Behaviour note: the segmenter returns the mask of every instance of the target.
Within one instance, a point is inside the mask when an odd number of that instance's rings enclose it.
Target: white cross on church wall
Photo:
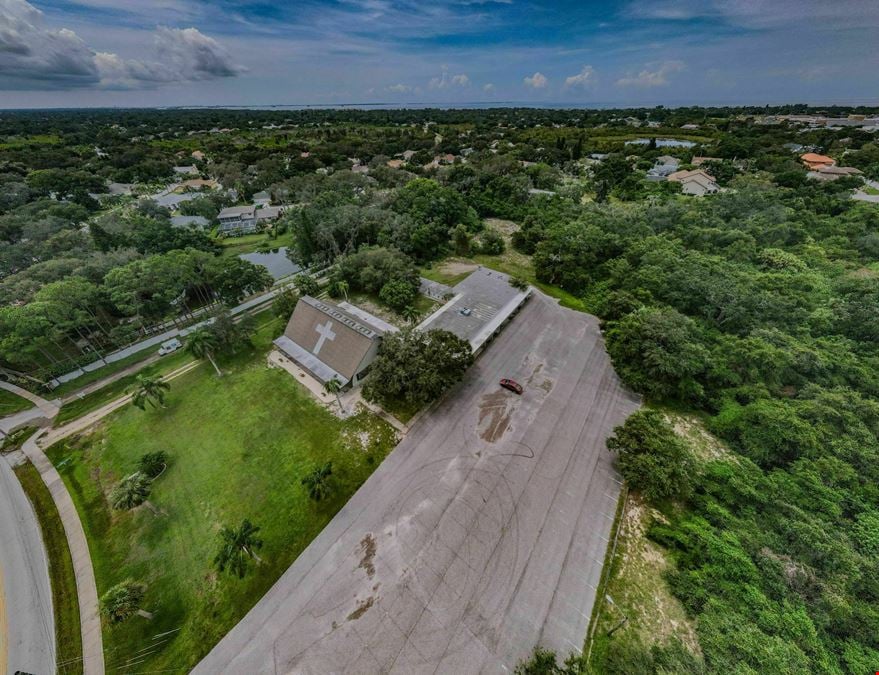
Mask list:
[[[315,329],[320,336],[313,350],[314,355],[318,355],[323,345],[326,340],[334,341],[336,335],[332,330],[332,321],[327,321],[326,325],[318,325]]]

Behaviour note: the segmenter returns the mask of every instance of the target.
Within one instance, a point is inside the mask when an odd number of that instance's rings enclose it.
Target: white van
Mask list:
[[[180,340],[175,338],[169,340],[162,343],[158,351],[159,356],[164,355],[174,352],[183,346]]]

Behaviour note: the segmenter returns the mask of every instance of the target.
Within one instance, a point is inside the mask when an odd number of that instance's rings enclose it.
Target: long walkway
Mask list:
[[[0,548],[0,672],[55,673],[55,636],[51,590],[46,552],[43,544],[41,530],[32,506],[14,473],[6,456],[0,456]]]
[[[621,485],[604,440],[638,405],[638,399],[624,389],[613,370],[595,318],[565,309],[537,293],[468,373],[465,379],[439,406],[424,417],[262,599],[193,671],[198,675],[276,673],[507,673],[538,644],[565,654],[581,649],[594,603]],[[499,388],[498,379],[511,376],[526,387],[521,397]]]
[[[97,588],[87,540],[75,505],[65,484],[43,449],[67,437],[91,427],[102,419],[130,402],[132,396],[126,395],[61,427],[41,431],[28,439],[22,447],[23,451],[39,472],[57,507],[64,529],[73,562],[80,613],[84,675],[104,675],[104,660]],[[172,380],[187,373],[199,365],[199,361],[192,361],[171,372],[163,379]]]

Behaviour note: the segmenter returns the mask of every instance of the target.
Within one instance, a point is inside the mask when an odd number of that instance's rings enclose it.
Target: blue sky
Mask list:
[[[432,102],[445,104],[488,101],[621,105],[814,102],[879,103],[879,0],[628,0],[543,2],[535,0],[303,0],[281,3],[247,0],[0,0],[0,108],[37,106],[326,104],[354,102]]]

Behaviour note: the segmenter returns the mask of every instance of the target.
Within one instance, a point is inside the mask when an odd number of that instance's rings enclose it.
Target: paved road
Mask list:
[[[185,337],[199,328],[213,322],[214,318],[210,318],[184,328],[173,327],[121,349],[106,355],[103,360],[98,360],[55,378],[58,383],[65,383],[75,379],[86,372],[91,372],[150,348],[159,346],[164,342],[176,337]],[[276,286],[264,293],[254,296],[229,310],[230,315],[237,316],[267,303],[272,300],[285,289],[290,287],[291,281],[285,281],[284,283]]]
[[[5,457],[0,456],[0,673],[21,671],[33,673],[53,673],[55,669],[55,642],[52,601],[47,559],[38,522],[32,507]]]
[[[538,293],[474,366],[459,388],[418,424],[274,586],[194,670],[195,674],[240,673],[465,673],[509,671],[539,643],[565,654],[581,648],[588,624],[620,488],[604,443],[608,433],[639,405],[636,398],[623,389],[611,367],[594,317],[561,308]],[[496,386],[502,376],[510,376],[525,384],[526,393],[520,398]]]
[[[860,189],[852,193],[852,199],[875,203],[879,203],[879,195],[869,194]],[[879,190],[879,181],[866,180],[866,185],[878,190]]]

